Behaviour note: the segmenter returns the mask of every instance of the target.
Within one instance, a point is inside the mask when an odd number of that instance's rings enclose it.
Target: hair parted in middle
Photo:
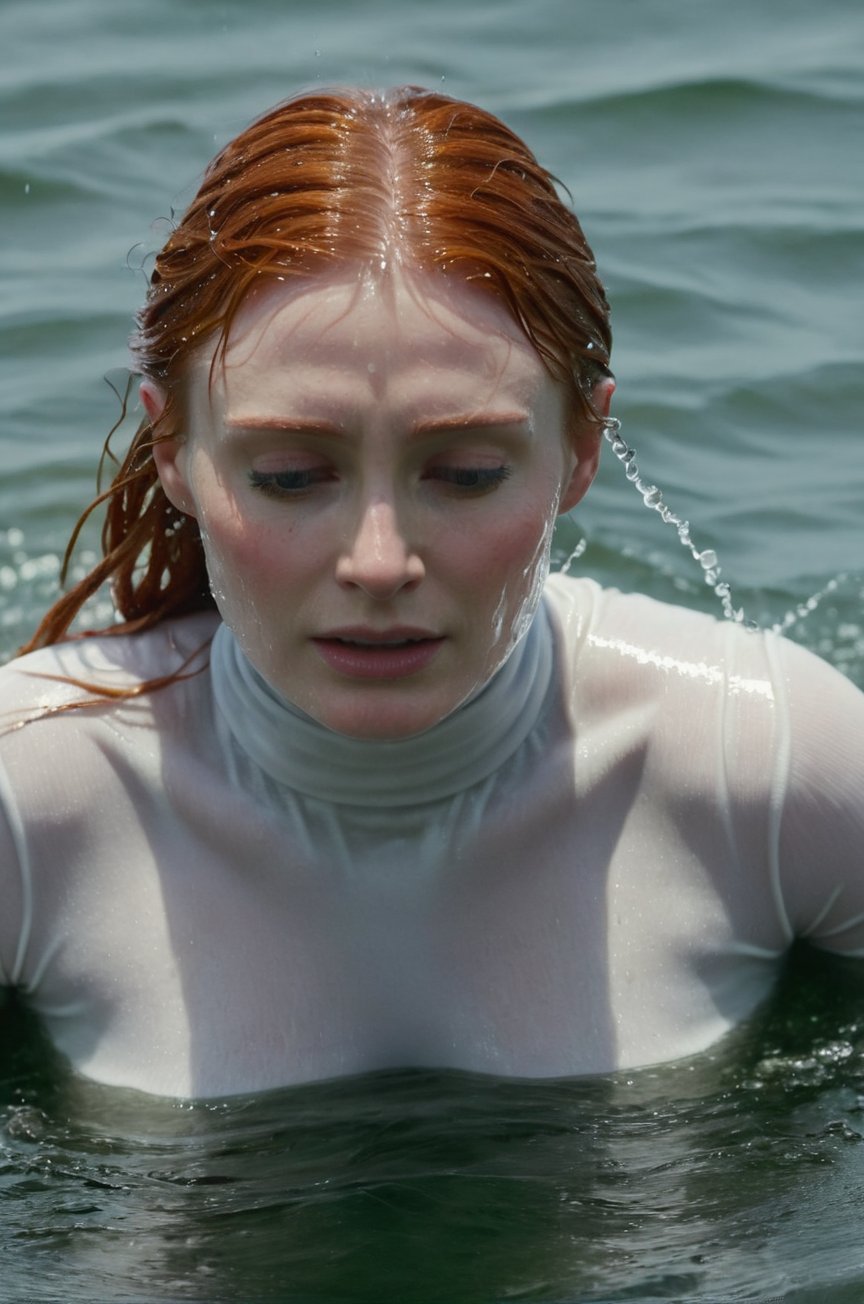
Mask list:
[[[135,370],[161,385],[167,401],[158,422],[142,421],[113,483],[87,510],[106,503],[102,559],[87,577],[55,603],[25,651],[61,640],[87,599],[109,580],[120,622],[102,633],[126,633],[150,627],[168,617],[213,607],[197,523],[189,516],[165,529],[176,516],[160,487],[151,451],[155,440],[183,437],[184,371],[193,351],[216,342],[215,364],[224,356],[234,318],[249,293],[266,278],[307,278],[341,265],[383,263],[397,256],[407,270],[439,270],[498,297],[523,329],[551,374],[568,387],[574,422],[601,426],[590,399],[594,383],[608,372],[611,344],[608,303],[578,219],[558,195],[555,182],[522,140],[492,114],[465,102],[420,88],[406,87],[382,93],[355,89],[311,92],[282,102],[229,142],[209,164],[197,195],[159,253],[131,343]]]

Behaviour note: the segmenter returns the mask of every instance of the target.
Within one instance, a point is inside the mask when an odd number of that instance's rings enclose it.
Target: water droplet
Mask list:
[[[657,512],[664,523],[675,528],[679,541],[699,564],[703,572],[704,582],[715,591],[721,603],[725,617],[738,623],[744,623],[744,611],[733,606],[730,587],[727,583],[717,583],[721,572],[716,552],[712,549],[698,550],[692,542],[689,523],[683,520],[663,502],[662,491],[655,485],[645,483],[639,476],[635,452],[620,435],[620,422],[613,417],[604,422],[603,433],[615,456],[624,468],[626,478],[638,490],[646,507]]]
[[[567,575],[576,561],[583,555],[587,547],[587,538],[582,537],[571,552],[563,565],[560,569],[560,574]]]
[[[775,623],[772,628],[774,633],[785,634],[787,630],[814,611],[825,597],[835,591],[837,587],[849,578],[848,572],[841,572],[830,580],[819,590],[814,593],[807,599],[786,613],[782,620]]]
[[[721,569],[715,549],[698,549],[692,539],[689,522],[682,519],[663,502],[661,490],[655,485],[645,484],[639,475],[635,459],[636,455],[620,434],[620,421],[616,418],[609,418],[604,422],[603,434],[617,460],[622,464],[626,477],[640,494],[646,507],[657,512],[664,523],[675,529],[680,543],[700,566],[704,581],[714,592],[721,603],[724,617],[751,632],[760,630],[758,623],[746,617],[743,607],[734,607],[730,585],[725,581],[720,581]],[[774,633],[783,635],[793,626],[813,613],[824,598],[850,579],[850,572],[841,572],[826,582],[824,586],[787,612],[785,616],[771,627]]]

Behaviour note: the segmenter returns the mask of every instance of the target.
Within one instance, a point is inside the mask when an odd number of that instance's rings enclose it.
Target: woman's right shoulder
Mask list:
[[[195,669],[204,663],[219,620],[217,614],[208,612],[166,621],[148,630],[130,634],[100,634],[77,637],[17,657],[0,668],[0,737],[21,719],[64,711],[74,703],[102,697],[106,703],[140,695],[147,683],[161,681],[185,669]]]

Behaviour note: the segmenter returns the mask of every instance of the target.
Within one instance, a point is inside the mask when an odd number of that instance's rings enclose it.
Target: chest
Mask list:
[[[276,809],[228,787],[200,811],[194,783],[137,808],[118,856],[113,838],[87,846],[87,870],[74,873],[62,898],[48,903],[32,951],[41,982],[35,999],[61,1048],[92,1076],[177,1094],[221,1094],[410,1064],[529,1076],[581,1074],[688,1053],[714,1038],[763,996],[770,977],[764,966],[751,965],[745,982],[733,952],[743,924],[734,917],[734,891],[720,883],[703,849],[721,832],[664,816],[632,785],[580,793],[571,773],[549,771],[526,789],[520,803],[489,790],[397,818],[373,812],[340,813],[306,802]]]

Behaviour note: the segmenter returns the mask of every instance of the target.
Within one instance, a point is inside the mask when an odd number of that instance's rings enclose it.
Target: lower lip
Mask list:
[[[335,639],[317,638],[312,640],[316,649],[326,664],[333,670],[348,677],[373,679],[394,679],[412,675],[426,668],[437,654],[443,642],[443,638],[421,640],[395,645],[361,645]]]

